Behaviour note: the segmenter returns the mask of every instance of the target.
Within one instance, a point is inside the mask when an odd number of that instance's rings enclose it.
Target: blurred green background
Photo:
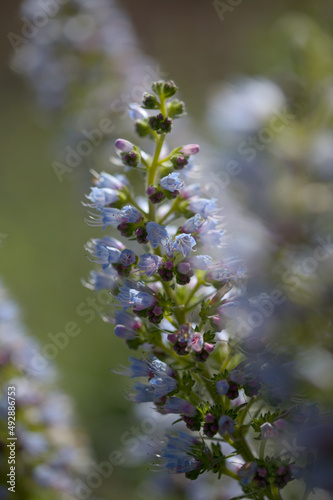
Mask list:
[[[62,388],[74,397],[79,418],[87,430],[97,460],[102,462],[113,450],[121,448],[119,437],[133,422],[132,405],[123,398],[128,381],[110,372],[121,363],[127,364],[128,352],[122,341],[111,334],[109,326],[97,317],[89,324],[76,314],[76,308],[92,294],[81,285],[81,279],[87,276],[91,266],[84,253],[83,243],[98,234],[84,223],[85,209],[81,204],[89,176],[78,169],[59,183],[50,165],[57,157],[56,142],[62,123],[61,111],[50,115],[37,108],[33,92],[28,88],[28,84],[7,67],[13,52],[7,37],[9,31],[20,33],[19,2],[14,0],[0,5],[1,39],[1,143],[2,161],[0,233],[5,234],[0,246],[1,274],[5,283],[22,308],[23,318],[29,330],[43,343],[50,342],[47,334],[61,332],[68,321],[76,321],[82,331],[54,359],[60,370]],[[271,28],[280,17],[290,11],[305,12],[325,26],[333,10],[331,1],[286,1],[246,0],[221,22],[210,0],[171,0],[167,2],[122,0],[118,3],[128,12],[144,52],[154,57],[183,90],[189,113],[194,117],[199,128],[209,91],[231,74],[265,74],[274,64],[275,47],[269,47],[267,59],[256,56],[266,42]],[[118,467],[104,487],[105,498],[113,498],[116,493],[126,494],[128,499],[137,497],[135,490],[136,470],[129,478],[127,469]]]

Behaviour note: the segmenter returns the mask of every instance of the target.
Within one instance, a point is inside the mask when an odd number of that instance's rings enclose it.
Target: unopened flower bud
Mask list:
[[[190,144],[183,146],[179,151],[185,155],[189,155],[188,156],[197,154],[199,152],[200,148],[198,144]]]
[[[172,118],[179,118],[185,115],[186,113],[185,104],[184,102],[177,99],[176,99],[167,104],[167,108],[168,116]]]
[[[137,134],[141,137],[143,137],[147,136],[150,132],[150,128],[148,122],[148,118],[147,120],[143,119],[140,119],[135,122],[135,130]]]
[[[134,150],[132,150],[132,151],[124,153],[121,153],[121,155],[122,161],[125,166],[136,167],[137,167],[140,162],[140,155]]]
[[[175,170],[180,170],[184,168],[188,163],[188,156],[182,155],[177,154],[177,155],[172,156],[171,159],[172,164]]]
[[[169,98],[173,96],[177,91],[178,89],[174,81],[170,80],[170,81],[165,82],[163,89],[163,93],[165,98]]]
[[[185,263],[179,263],[177,267],[177,271],[182,274],[187,274],[191,271],[191,267],[189,263]]]
[[[119,150],[123,152],[127,153],[133,150],[134,146],[132,143],[124,139],[117,139],[115,142],[115,147]]]
[[[142,106],[143,108],[148,109],[157,109],[159,108],[159,104],[157,99],[155,95],[150,93],[144,93],[143,97]]]

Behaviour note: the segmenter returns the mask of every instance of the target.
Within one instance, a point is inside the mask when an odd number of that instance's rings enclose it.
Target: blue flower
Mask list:
[[[186,473],[201,467],[201,464],[199,460],[188,454],[193,452],[193,448],[198,446],[200,442],[198,439],[188,434],[178,430],[178,432],[170,433],[165,436],[165,445],[161,452],[161,464],[168,472],[175,473]]]
[[[154,399],[154,389],[148,385],[140,382],[137,382],[133,387],[133,388],[136,392],[136,393],[128,395],[128,399],[133,402],[138,404],[141,403],[148,402],[152,402]]]
[[[184,181],[180,179],[180,177],[178,173],[174,172],[161,179],[159,183],[162,188],[163,189],[167,190],[173,193],[176,191],[181,192],[184,186]]]
[[[216,389],[218,393],[218,394],[222,395],[226,395],[230,387],[228,382],[226,381],[228,380],[218,380],[220,381],[216,382]]]
[[[169,393],[174,391],[177,387],[177,381],[173,378],[169,376],[156,376],[149,380],[149,384],[154,388],[154,397],[157,398],[161,398],[165,396]]]
[[[149,116],[149,114],[140,106],[136,103],[132,103],[130,104],[129,105],[129,111],[128,113],[131,119],[132,118],[134,120],[143,120],[148,118]]]
[[[100,174],[96,174],[96,179],[95,183],[98,188],[107,188],[115,190],[120,190],[129,185],[129,181],[128,180],[124,175],[118,174],[114,176],[110,174],[105,172],[101,172]]]
[[[185,199],[189,199],[195,196],[200,196],[201,190],[200,186],[197,184],[191,184],[187,186],[182,190],[182,198]]]
[[[98,272],[92,270],[89,275],[88,282],[84,282],[84,285],[88,288],[94,290],[97,292],[101,290],[114,290],[117,284],[117,278],[118,274],[116,270],[112,267],[108,268]]]
[[[125,205],[121,210],[121,218],[122,218],[121,222],[132,223],[136,223],[140,221],[142,217],[140,210],[130,205]]]
[[[212,258],[208,255],[200,255],[192,257],[188,260],[192,268],[202,270],[206,270],[210,267],[212,262]]]
[[[145,309],[152,307],[156,304],[156,298],[151,294],[146,292],[140,291],[135,288],[132,288],[131,285],[125,285],[119,288],[119,292],[117,296],[117,299],[125,308],[132,307],[139,311]]]
[[[119,200],[119,195],[117,191],[113,189],[108,188],[104,188],[92,187],[90,194],[86,197],[92,202],[87,205],[91,208],[101,208],[107,205],[114,203]]]
[[[169,238],[168,233],[165,227],[158,224],[159,223],[153,222],[146,223],[147,238],[151,244],[153,248],[157,248],[159,246],[158,245],[162,244],[162,246],[165,246]]]
[[[219,419],[218,423],[219,427],[219,432],[222,436],[226,433],[232,434],[235,430],[235,424],[232,418],[226,415],[222,415]]]
[[[192,252],[192,248],[196,245],[196,241],[195,240],[191,235],[184,233],[183,234],[177,235],[174,242],[173,247],[174,251],[179,251],[184,257],[188,257],[190,256]]]
[[[114,238],[110,237],[105,237],[101,239],[95,239],[91,240],[86,243],[85,248],[90,254],[94,261],[102,265],[103,269],[114,263],[118,263],[120,258],[121,252],[124,248],[123,244]]]
[[[247,486],[250,484],[254,477],[258,469],[258,464],[255,462],[250,462],[243,464],[243,465],[238,471],[238,475],[240,478],[240,482],[243,486]]]
[[[116,227],[122,223],[136,223],[140,221],[142,217],[142,215],[140,211],[131,205],[127,205],[120,210],[115,208],[105,207],[101,209],[101,215],[97,215],[94,217],[90,217],[90,220],[87,221],[88,224],[96,226],[103,226],[103,230],[107,226],[111,226]]]
[[[119,209],[107,207],[102,209],[100,215],[91,216],[86,222],[90,225],[95,226],[103,226],[103,230],[108,226],[116,227],[122,222],[121,213]]]
[[[170,236],[167,240],[167,241],[164,248],[166,254],[169,259],[172,259],[174,255],[174,251],[173,247],[174,243],[173,239]]]
[[[212,199],[196,198],[198,199],[194,199],[190,200],[189,204],[189,208],[192,212],[200,214],[201,216],[206,218],[207,217],[213,215],[216,211],[217,210],[216,199]]]
[[[196,407],[186,400],[174,396],[169,398],[168,398],[163,406],[158,406],[157,409],[160,413],[165,414],[181,414],[190,417],[194,417],[197,413]]]
[[[137,265],[137,267],[139,270],[144,272],[147,276],[151,276],[157,271],[160,266],[162,261],[161,257],[147,253],[148,254],[144,254],[139,257],[139,261]]]
[[[196,215],[187,220],[183,225],[181,229],[183,233],[190,233],[197,232],[203,225],[206,221],[207,220],[200,215],[201,214],[196,214]]]
[[[129,266],[135,262],[136,258],[136,257],[133,251],[129,249],[125,249],[121,252],[120,256],[119,261],[122,265],[126,267]]]
[[[174,370],[165,363],[161,361],[153,355],[151,355],[145,360],[140,360],[132,356],[129,358],[131,362],[131,366],[123,371],[118,371],[117,373],[127,376],[131,378],[148,376],[146,377],[159,376],[166,376],[170,377],[174,375]]]

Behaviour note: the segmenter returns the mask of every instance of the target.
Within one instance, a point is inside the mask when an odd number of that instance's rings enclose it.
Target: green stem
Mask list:
[[[193,309],[198,305],[211,296],[211,293],[205,296],[202,296],[197,302],[193,304],[189,307],[188,308],[186,312],[186,313]]]
[[[222,372],[226,369],[228,365],[230,360],[232,359],[232,355],[229,347],[229,351],[224,360],[221,366],[221,372]]]
[[[265,453],[265,449],[267,441],[266,439],[262,439],[260,443],[259,454],[259,458],[263,460],[264,460]]]
[[[127,198],[127,199],[131,205],[132,205],[140,211],[143,215],[147,217],[148,215],[142,208],[141,209],[128,191]]]
[[[281,498],[278,488],[273,484],[271,484],[271,487],[272,499],[277,500],[281,500]]]
[[[239,476],[233,472],[226,468],[223,470],[223,474],[225,474],[225,475],[230,477],[236,480],[237,481],[239,481]]]
[[[254,396],[248,403],[246,407],[243,409],[242,414],[239,420],[239,424],[242,425],[251,407],[256,400],[256,399]]]
[[[157,142],[155,151],[151,166],[150,166],[147,178],[147,187],[151,185],[154,185],[155,181],[156,174],[158,169],[158,162],[162,147],[163,147],[164,140],[165,138],[165,134],[161,134]],[[149,202],[149,214],[150,220],[154,221],[155,219],[155,207],[153,203]]]
[[[159,224],[162,224],[175,210],[177,206],[178,202],[178,197],[173,203],[167,213],[159,220]]]
[[[187,298],[184,304],[185,310],[186,312],[186,309],[190,302],[193,297],[200,287],[201,287],[202,283],[201,281],[198,281],[194,288],[192,289]]]

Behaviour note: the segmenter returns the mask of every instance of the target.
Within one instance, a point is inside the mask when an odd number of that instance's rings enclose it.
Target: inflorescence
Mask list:
[[[302,471],[288,455],[264,454],[268,439],[273,446],[290,434],[294,422],[291,410],[266,411],[267,399],[261,397],[264,388],[259,371],[244,356],[229,336],[227,342],[222,342],[218,334],[225,327],[227,307],[239,293],[245,276],[242,264],[235,259],[214,260],[214,256],[201,253],[202,248],[221,248],[224,237],[217,200],[203,197],[199,185],[186,183],[194,164],[193,157],[200,151],[197,144],[182,145],[170,151],[164,142],[173,129],[174,121],[185,114],[185,104],[174,97],[178,89],[173,81],[157,81],[152,86],[152,93],[144,93],[142,105],[132,104],[129,112],[138,135],[155,143],[151,154],[125,139],[118,139],[115,144],[117,154],[125,170],[136,170],[138,179],[145,180],[146,201],[136,195],[125,175],[95,174],[94,186],[87,197],[90,211],[88,224],[118,231],[121,241],[112,235],[90,240],[85,247],[92,260],[101,266],[101,270],[92,272],[88,286],[97,290],[109,289],[114,311],[107,319],[115,325],[114,333],[125,341],[130,349],[140,352],[140,359],[130,357],[131,365],[120,373],[138,380],[128,398],[135,403],[151,402],[160,414],[174,414],[192,434],[182,430],[167,433],[159,453],[159,466],[169,472],[186,474],[191,480],[208,471],[236,479],[249,499],[281,499],[280,491],[291,479],[302,477]],[[260,446],[249,444],[249,431],[255,432]],[[249,411],[251,407],[256,418],[251,417]]]

